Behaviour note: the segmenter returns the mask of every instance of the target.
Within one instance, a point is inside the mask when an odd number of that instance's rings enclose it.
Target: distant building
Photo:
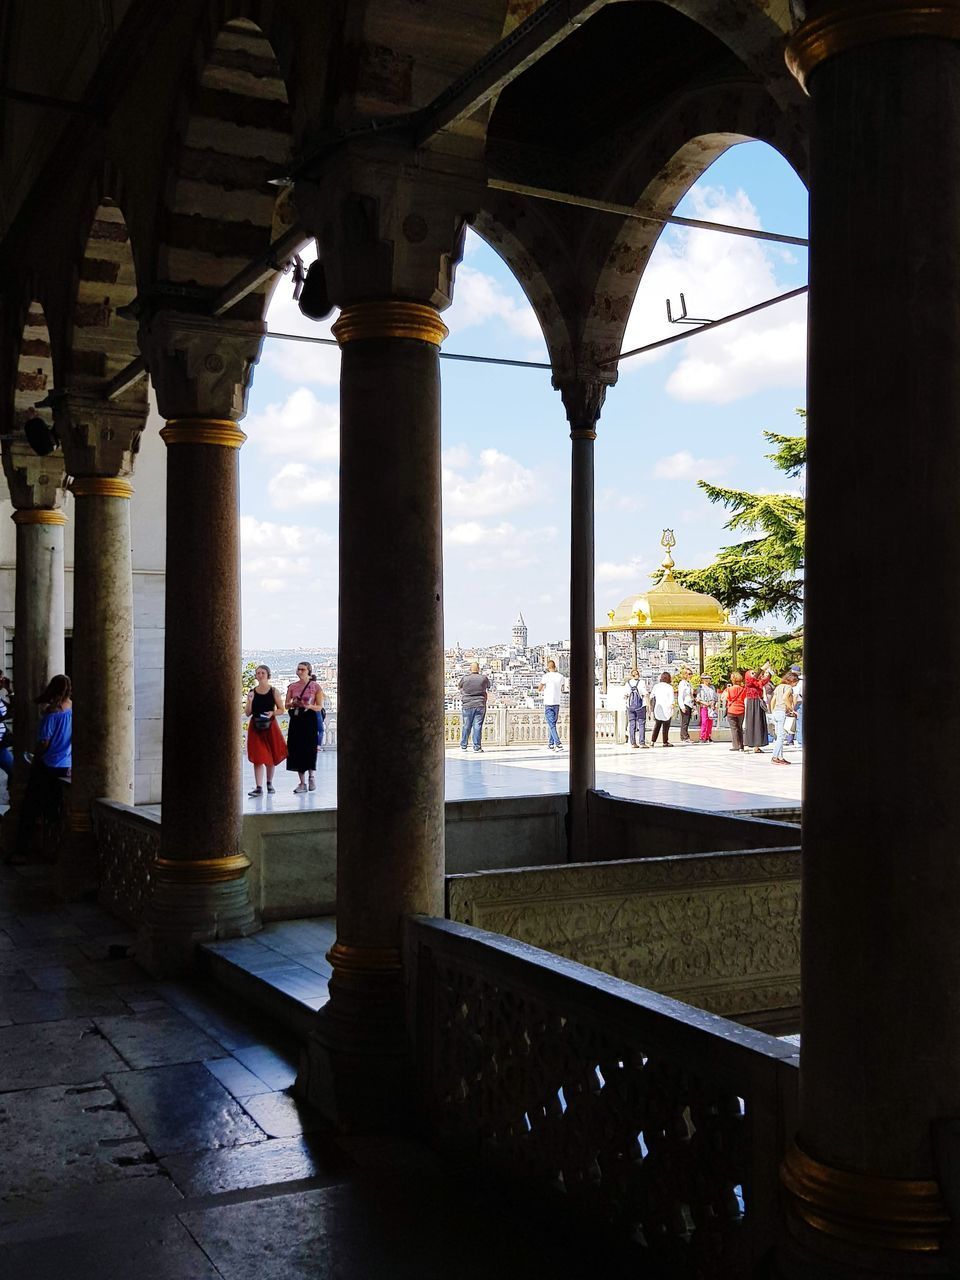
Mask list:
[[[521,651],[525,652],[527,648],[528,634],[528,630],[521,612],[513,626],[512,631],[512,646]]]

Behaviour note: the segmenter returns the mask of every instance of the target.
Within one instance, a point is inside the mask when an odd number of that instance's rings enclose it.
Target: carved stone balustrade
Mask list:
[[[160,819],[152,814],[113,801],[99,800],[93,805],[93,823],[99,854],[99,903],[133,927],[138,926],[142,920],[151,884],[151,867],[160,855]]]
[[[723,1016],[786,1033],[798,1030],[800,994],[800,849],[783,848],[477,872],[447,877],[447,915],[452,919],[516,939]]]
[[[773,1246],[778,1218],[779,1164],[794,1127],[798,1073],[795,1047],[515,941],[451,922],[416,916],[406,922],[405,948],[419,1097],[423,1116],[435,1140],[459,1157],[492,1171],[576,1223],[636,1254],[636,1275],[669,1275],[672,1280],[739,1280],[754,1274]]]

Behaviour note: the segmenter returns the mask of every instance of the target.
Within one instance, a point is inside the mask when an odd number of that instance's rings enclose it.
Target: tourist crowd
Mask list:
[[[623,690],[628,715],[627,740],[634,749],[646,749],[661,739],[663,747],[670,747],[669,734],[674,715],[678,715],[680,744],[712,744],[716,727],[725,719],[730,730],[731,751],[761,754],[769,743],[773,742],[772,764],[790,764],[784,754],[786,745],[802,746],[803,675],[799,666],[793,666],[777,679],[769,662],[760,670],[731,671],[728,681],[716,688],[710,675],[702,674],[695,686],[691,668],[683,668],[675,689],[673,676],[665,670],[651,690],[636,668],[632,669]],[[648,718],[652,721],[651,744],[645,742]],[[697,737],[691,737],[691,722],[694,726]]]

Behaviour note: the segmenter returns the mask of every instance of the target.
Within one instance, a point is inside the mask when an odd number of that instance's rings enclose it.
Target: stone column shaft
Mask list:
[[[570,857],[572,861],[584,861],[591,857],[587,816],[587,792],[596,786],[595,741],[595,575],[594,444],[597,435],[591,428],[574,428],[571,433],[571,563],[570,612],[571,647],[570,688]]]
[[[71,792],[71,824],[76,831],[89,830],[91,803],[100,796],[130,805],[134,803],[134,631],[130,510],[131,486],[124,478],[92,477],[74,480],[72,488],[75,497],[73,682],[77,706],[73,741],[74,763]]]
[[[806,680],[802,986],[801,1112],[797,1146],[786,1161],[785,1179],[806,1261],[784,1274],[822,1277],[954,1274],[940,1248],[946,1218],[938,1184],[935,1122],[960,1115],[960,856],[960,815],[956,803],[958,748],[944,733],[942,699],[909,695],[905,733],[851,735],[837,722],[833,691],[845,676],[838,639],[876,613],[877,591],[901,583],[935,621],[939,648],[949,656],[960,649],[960,528],[960,47],[950,38],[915,38],[909,4],[888,13],[890,38],[865,45],[859,7],[838,8],[812,44],[811,228],[805,639]],[[812,22],[797,40],[806,45]]]
[[[162,845],[165,857],[180,861],[234,855],[239,851],[242,729],[238,693],[241,649],[239,561],[239,446],[245,438],[233,423],[207,423],[197,420],[171,422],[161,433],[167,445],[166,574]],[[212,440],[201,443],[208,430]],[[214,443],[214,435],[228,441]]]
[[[245,408],[246,389],[262,343],[263,325],[160,312],[141,324],[141,344],[167,425],[160,433],[167,447],[166,558],[161,853],[152,870],[153,888],[138,942],[138,956],[155,974],[189,972],[198,941],[249,933],[257,926],[245,876],[250,862],[240,850],[242,741],[239,501],[239,449],[246,437],[236,425]]]
[[[409,914],[443,915],[444,835],[443,647],[439,344],[446,331],[433,307],[403,302],[361,304],[344,310],[333,331],[342,344],[341,396],[340,617],[338,689],[338,826],[337,941],[332,950],[331,1000],[317,1020],[307,1087],[310,1096],[347,1127],[396,1127],[406,1079],[407,1054],[400,947],[402,918]],[[390,646],[371,667],[369,640],[389,630]]]
[[[570,800],[569,856],[572,861],[583,861],[591,857],[587,815],[587,793],[596,785],[595,606],[595,509],[594,448],[596,429],[610,377],[580,375],[554,378],[554,387],[560,390],[571,429],[571,509],[570,626],[571,643],[569,756]]]
[[[41,710],[35,701],[53,675],[64,672],[65,662],[64,635],[64,526],[67,520],[62,511],[40,508],[15,510],[16,537],[15,627],[13,684],[17,702],[14,724],[14,749],[17,760],[34,746]]]

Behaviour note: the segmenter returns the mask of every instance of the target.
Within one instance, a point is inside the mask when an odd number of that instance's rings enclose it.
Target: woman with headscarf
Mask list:
[[[744,673],[745,696],[744,701],[745,709],[743,726],[745,747],[755,753],[762,753],[762,747],[768,742],[768,727],[764,691],[770,680],[769,672],[764,671],[759,674],[753,669],[747,669]]]

